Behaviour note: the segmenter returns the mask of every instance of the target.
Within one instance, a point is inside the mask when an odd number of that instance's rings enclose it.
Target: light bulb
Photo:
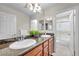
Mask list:
[[[29,3],[27,6],[31,11],[36,12],[41,12],[41,8],[36,2],[35,4]]]
[[[39,5],[37,11],[40,12],[41,12],[41,7]]]
[[[36,12],[36,9],[34,9],[33,12]]]
[[[26,6],[31,10],[33,10],[33,7],[31,3],[30,3]]]
[[[32,4],[28,4],[30,5],[29,9],[32,10],[33,10],[33,8]]]

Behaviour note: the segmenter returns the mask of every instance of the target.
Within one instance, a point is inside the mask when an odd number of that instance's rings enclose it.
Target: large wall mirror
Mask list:
[[[32,21],[31,19],[31,29],[29,30],[38,30],[38,20],[37,19],[33,19]]]
[[[39,30],[41,31],[45,31],[49,33],[52,33],[53,31],[53,20],[51,19],[42,19],[38,21],[39,25]]]

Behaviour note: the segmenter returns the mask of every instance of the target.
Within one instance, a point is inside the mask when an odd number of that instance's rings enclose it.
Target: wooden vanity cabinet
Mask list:
[[[49,55],[53,55],[52,54],[54,51],[54,42],[52,38],[49,40]]]
[[[44,42],[43,45],[43,56],[48,56],[49,54],[49,50],[48,52],[49,48],[48,46],[49,42],[48,40]]]
[[[42,56],[48,56],[49,55],[48,46],[44,48],[44,55]]]
[[[24,56],[51,56],[54,50],[54,43],[53,38],[51,38],[47,40],[39,45],[32,49],[28,52],[25,53]]]
[[[41,57],[42,53],[42,45],[40,45],[36,47],[31,50],[27,53],[26,52],[25,56],[33,56],[40,55]]]
[[[42,51],[39,52],[39,53],[34,56],[43,56],[42,53]]]

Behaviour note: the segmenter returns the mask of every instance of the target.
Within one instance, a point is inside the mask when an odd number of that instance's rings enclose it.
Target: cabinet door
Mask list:
[[[36,56],[41,50],[42,52],[42,45],[41,45],[39,46],[38,46],[29,52],[24,55],[26,56]],[[40,54],[41,54],[41,53],[40,52]]]
[[[48,46],[44,48],[44,56],[48,56]]]
[[[54,44],[53,39],[50,39],[49,42],[49,55],[53,55],[52,54],[54,51]]]
[[[41,51],[35,56],[42,56],[42,51]]]
[[[48,46],[48,41],[47,41],[45,42],[44,43],[44,48]]]

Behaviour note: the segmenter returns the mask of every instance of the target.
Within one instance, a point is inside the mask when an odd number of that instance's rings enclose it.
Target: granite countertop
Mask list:
[[[31,49],[40,44],[49,39],[47,38],[37,38],[39,39],[34,39],[36,40],[36,44],[33,45],[27,48],[21,49],[11,49],[8,47],[1,49],[0,50],[0,56],[18,56],[24,53],[25,52],[26,52]],[[10,42],[10,44],[11,44],[11,43]]]

